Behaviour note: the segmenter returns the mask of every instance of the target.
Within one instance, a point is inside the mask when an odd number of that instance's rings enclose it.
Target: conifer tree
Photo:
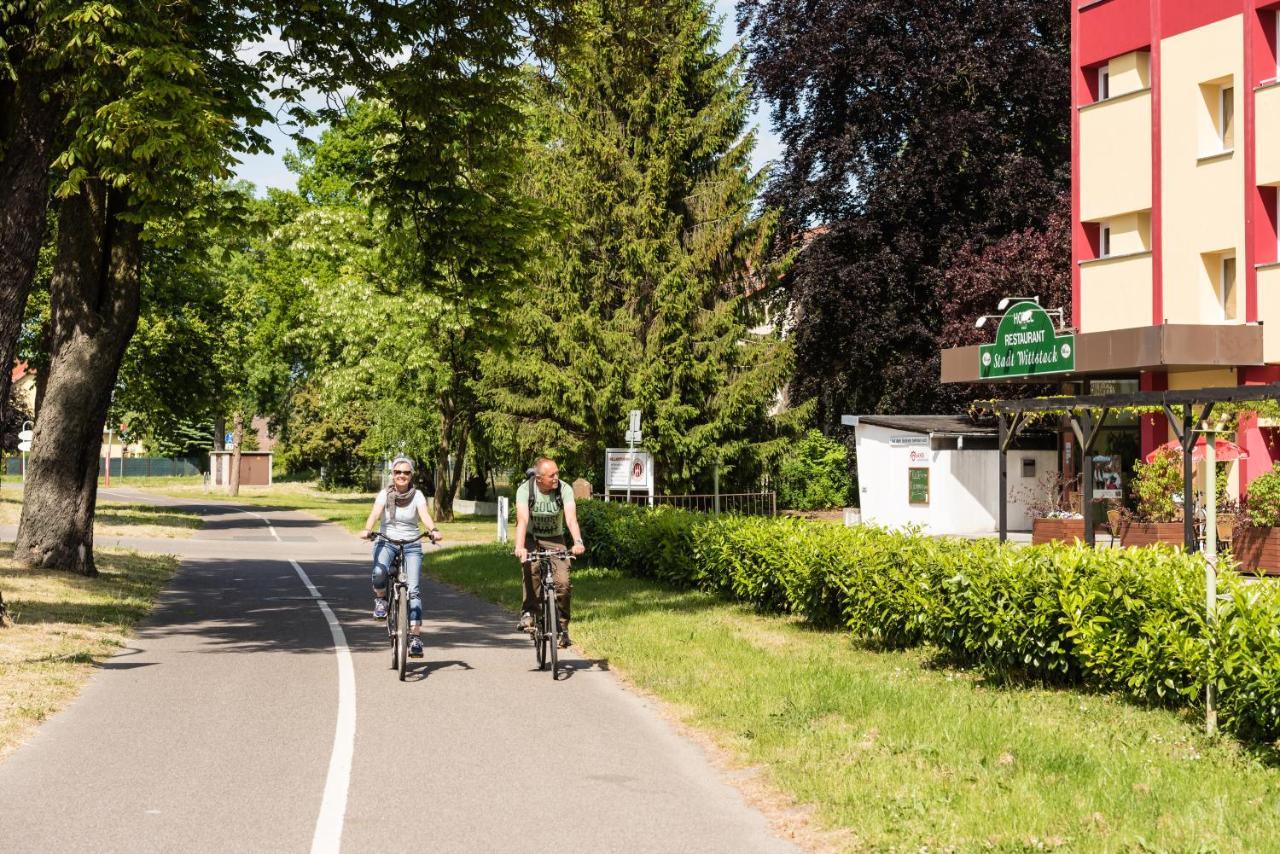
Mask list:
[[[744,132],[749,98],[736,49],[722,55],[717,48],[718,26],[703,0],[588,0],[575,9],[575,36],[556,59],[553,75],[536,79],[536,124],[541,134],[531,191],[560,215],[560,232],[538,273],[538,288],[524,297],[509,351],[489,358],[481,385],[490,406],[484,421],[494,436],[506,437],[522,453],[550,452],[566,458],[563,470],[570,475],[598,473],[605,448],[621,442],[629,408],[643,411],[646,446],[655,452],[661,488],[675,491],[709,486],[715,463],[727,477],[750,478],[778,439],[770,409],[789,367],[789,350],[777,332],[750,333],[748,315],[760,312],[779,271],[764,260],[776,217],[752,209],[764,177],[749,170],[754,134]]]

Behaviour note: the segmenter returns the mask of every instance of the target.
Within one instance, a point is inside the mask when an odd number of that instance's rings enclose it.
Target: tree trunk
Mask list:
[[[442,404],[440,435],[437,448],[435,472],[434,521],[453,521],[453,504],[461,479],[469,435],[469,426],[464,415],[458,413],[447,398]],[[451,455],[455,457],[451,467],[449,459]],[[455,429],[459,431],[456,442],[454,436]]]
[[[219,416],[214,420],[213,441],[213,449],[216,451],[225,451],[225,427],[226,421],[225,416]]]
[[[5,628],[9,626],[9,622],[7,610],[3,598],[3,593],[0,591],[0,628]]]
[[[232,496],[238,496],[240,487],[242,446],[244,433],[244,420],[243,415],[238,409],[233,416],[233,443],[228,493]]]
[[[49,172],[59,120],[59,107],[45,73],[31,71],[32,62],[18,64],[19,73],[16,81],[0,76],[0,369],[0,417],[8,406],[12,364],[23,317],[44,236],[49,195]]]
[[[120,218],[127,204],[122,191],[107,189],[100,180],[86,181],[78,194],[65,200],[60,209],[57,255],[51,285],[51,349],[46,390],[34,436],[15,557],[27,565],[75,571],[96,576],[93,554],[93,523],[103,431],[119,366],[138,321],[141,256],[139,227]]]

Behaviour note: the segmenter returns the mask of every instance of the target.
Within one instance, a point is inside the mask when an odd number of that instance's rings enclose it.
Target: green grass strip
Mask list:
[[[664,699],[687,724],[707,733],[744,765],[761,766],[768,783],[798,803],[812,806],[819,825],[849,832],[858,848],[901,850],[1240,850],[1259,851],[1280,849],[1280,775],[1272,752],[1202,735],[1190,715],[1138,707],[1119,698],[1072,691],[992,685],[973,672],[941,667],[930,647],[890,653],[870,651],[852,643],[847,633],[816,631],[791,617],[765,616],[706,593],[677,590],[596,567],[574,567],[574,639],[591,658],[605,659],[642,689]],[[520,604],[519,572],[508,552],[494,546],[448,549],[429,563],[437,578],[510,608]]]

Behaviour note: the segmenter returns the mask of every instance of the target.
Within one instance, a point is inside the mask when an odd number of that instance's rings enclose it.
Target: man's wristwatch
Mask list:
[[[575,539],[574,542],[575,545],[583,545],[583,541],[580,539]]]

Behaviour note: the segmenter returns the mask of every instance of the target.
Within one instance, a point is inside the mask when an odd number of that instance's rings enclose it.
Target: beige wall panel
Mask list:
[[[1140,93],[1115,97],[1080,109],[1080,146],[1081,220],[1097,222],[1117,215],[1151,209],[1151,96],[1149,90]]]
[[[1151,324],[1152,302],[1152,257],[1148,254],[1089,262],[1081,266],[1081,326],[1079,331],[1083,333],[1147,326]]]
[[[1150,251],[1150,212],[1141,212],[1118,216],[1108,220],[1111,228],[1110,255],[1124,255]]]
[[[1111,59],[1108,63],[1110,97],[1114,97],[1149,88],[1149,51],[1135,51]]]
[[[1237,385],[1236,369],[1221,369],[1184,371],[1169,370],[1168,375],[1168,389],[1173,390],[1230,387]]]
[[[1242,54],[1242,16],[1236,16],[1163,40],[1162,45],[1162,94],[1161,115],[1162,157],[1163,295],[1164,317],[1171,323],[1221,323],[1211,271],[1207,267],[1203,255],[1233,251],[1243,259],[1244,217],[1243,183],[1244,179],[1243,147],[1239,145],[1243,131]],[[1205,93],[1211,89],[1204,84],[1233,80],[1238,151],[1205,158],[1204,126],[1212,121]],[[1237,273],[1238,287],[1244,277]]]
[[[1257,183],[1261,185],[1280,184],[1280,84],[1272,84],[1256,92],[1255,98],[1256,114],[1256,153]]]
[[[1258,269],[1257,277],[1258,319],[1263,325],[1263,360],[1269,364],[1280,364],[1280,265],[1272,265]]]

